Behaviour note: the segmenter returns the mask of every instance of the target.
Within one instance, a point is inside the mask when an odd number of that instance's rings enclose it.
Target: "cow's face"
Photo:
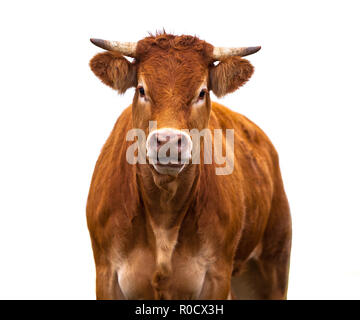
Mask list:
[[[227,57],[217,65],[214,65],[213,46],[194,37],[186,36],[177,37],[172,35],[163,34],[156,37],[149,37],[137,42],[135,58],[132,64],[119,53],[115,52],[106,52],[96,55],[90,62],[91,69],[103,82],[122,93],[132,86],[136,88],[132,105],[133,127],[142,129],[146,134],[147,139],[146,144],[148,160],[159,174],[178,175],[191,159],[192,144],[189,132],[193,129],[200,131],[207,127],[211,110],[210,89],[218,96],[222,96],[230,92],[234,91],[249,79],[253,72],[253,67],[248,61],[238,56]],[[162,161],[165,155],[168,160]]]

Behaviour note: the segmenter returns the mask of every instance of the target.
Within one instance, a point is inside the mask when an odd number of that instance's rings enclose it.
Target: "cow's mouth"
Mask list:
[[[156,171],[160,174],[170,175],[173,176],[177,176],[184,168],[186,164],[184,163],[178,163],[174,164],[174,163],[163,164],[159,162],[155,163],[152,164],[152,165]]]

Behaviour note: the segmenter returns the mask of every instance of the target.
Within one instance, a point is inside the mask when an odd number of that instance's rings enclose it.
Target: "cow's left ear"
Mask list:
[[[89,64],[91,69],[97,77],[99,77],[102,82],[123,94],[128,88],[133,87],[137,85],[136,68],[135,64],[131,63],[119,53],[115,52],[106,51],[96,55],[91,59]]]
[[[254,72],[254,68],[249,61],[238,56],[234,56],[225,59],[215,66],[211,67],[209,77],[210,75],[210,88],[214,93],[217,97],[221,97],[236,90],[241,86],[247,81],[248,81]]]

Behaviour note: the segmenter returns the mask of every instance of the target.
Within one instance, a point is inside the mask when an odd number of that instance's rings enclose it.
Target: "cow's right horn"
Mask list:
[[[98,39],[91,38],[90,41],[95,45],[101,48],[106,50],[119,52],[124,55],[131,57],[135,57],[136,47],[137,43],[135,42],[123,42],[113,41]]]

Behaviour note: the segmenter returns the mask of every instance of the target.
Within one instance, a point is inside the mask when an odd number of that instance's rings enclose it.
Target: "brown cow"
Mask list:
[[[284,190],[276,150],[262,130],[244,116],[210,100],[209,90],[219,97],[234,91],[251,77],[254,68],[243,56],[256,52],[261,47],[241,48],[217,48],[193,36],[177,36],[164,33],[148,37],[136,43],[123,43],[92,39],[92,43],[110,51],[97,54],[90,62],[91,69],[105,84],[122,93],[132,86],[136,88],[132,104],[120,116],[97,161],[91,184],[87,205],[87,217],[96,267],[96,293],[98,299],[282,299],[286,299],[291,241],[291,221],[288,203]],[[222,129],[221,143],[225,147],[227,129],[234,129],[233,168],[232,174],[217,174],[217,163],[204,163],[205,146],[201,143],[201,164],[192,163],[193,142],[187,130],[209,129],[213,139],[215,129]],[[131,164],[127,159],[127,152],[134,142],[126,140],[127,134],[132,128],[142,129],[146,136],[146,164]],[[157,154],[166,144],[176,151],[168,163],[163,163]],[[157,129],[149,128],[149,121],[156,121]],[[135,58],[131,63],[124,55]],[[139,147],[137,155],[143,154]]]

